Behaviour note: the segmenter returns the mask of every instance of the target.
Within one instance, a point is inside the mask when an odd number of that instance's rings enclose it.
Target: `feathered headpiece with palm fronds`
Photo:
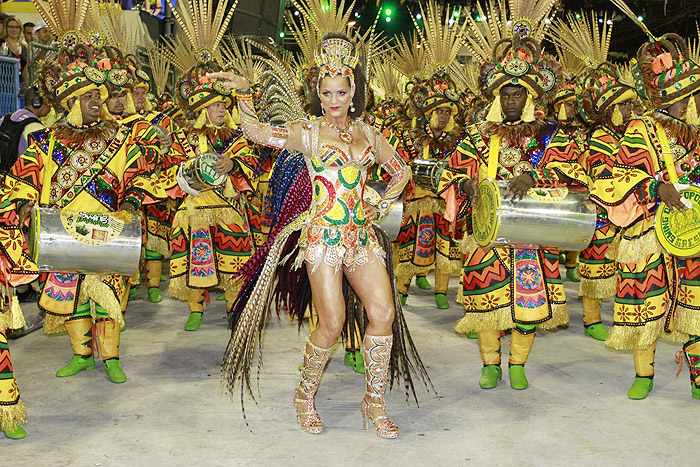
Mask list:
[[[612,24],[607,13],[599,17],[594,11],[589,14],[582,12],[576,15],[568,13],[565,20],[559,19],[555,21],[549,35],[551,40],[558,46],[579,58],[589,69],[581,83],[584,89],[584,108],[587,114],[592,112],[595,116],[603,116],[607,110],[620,103],[631,100],[636,100],[637,94],[633,88],[621,82],[617,67],[607,61],[612,32]],[[618,126],[622,124],[622,115],[616,106],[613,115],[614,123]],[[590,99],[590,105],[585,101]]]
[[[637,58],[643,82],[652,104],[660,108],[664,108],[691,96],[700,90],[700,66],[690,59],[688,46],[682,37],[674,33],[668,33],[660,37],[654,36],[645,24],[641,22],[623,0],[611,0],[614,4],[639,26],[648,35],[649,40],[638,49]],[[690,99],[686,119],[687,123],[698,124],[697,109],[694,99]]]

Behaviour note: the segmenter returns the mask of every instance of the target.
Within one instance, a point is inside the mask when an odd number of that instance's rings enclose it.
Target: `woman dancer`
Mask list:
[[[261,124],[257,119],[248,82],[244,78],[228,73],[212,74],[236,91],[242,128],[246,136],[257,144],[303,153],[311,180],[313,196],[309,209],[290,221],[274,241],[269,257],[280,258],[279,250],[286,243],[285,231],[301,230],[294,268],[304,266],[320,323],[306,343],[300,381],[294,401],[298,421],[305,432],[316,434],[323,432],[323,425],[316,410],[314,400],[323,370],[346,321],[346,312],[343,297],[343,275],[361,300],[368,317],[364,339],[366,390],[361,406],[365,430],[371,419],[380,438],[398,438],[398,427],[387,417],[384,397],[392,351],[396,299],[392,295],[392,285],[384,263],[386,256],[370,223],[386,213],[401,193],[410,176],[406,166],[386,140],[375,130],[360,119],[364,106],[364,77],[353,45],[347,37],[336,34],[323,37],[317,58],[318,72],[314,100],[322,115],[318,120],[291,122],[281,128]],[[250,341],[256,337],[244,329],[249,319],[256,315],[260,320],[266,311],[274,278],[265,274],[265,268],[244,310],[239,315],[234,305],[234,330],[227,351],[223,371],[229,390],[239,376],[249,388]],[[392,177],[380,202],[374,207],[363,200],[367,169],[375,160]],[[256,292],[261,288],[269,292]]]

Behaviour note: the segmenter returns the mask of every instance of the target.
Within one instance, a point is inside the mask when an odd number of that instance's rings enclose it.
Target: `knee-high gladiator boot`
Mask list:
[[[449,284],[449,280],[450,276],[435,268],[435,299],[436,305],[438,309],[449,309],[449,304],[447,300],[446,295]]]
[[[535,336],[535,325],[517,325],[513,330],[511,334],[511,342],[509,364],[510,385],[514,389],[522,390],[527,388],[529,384],[525,374],[525,370],[524,366],[531,350]]]
[[[198,289],[190,288],[188,291],[188,300],[187,300],[190,311],[189,316],[184,328],[187,331],[196,331],[201,325],[203,319],[204,297],[206,292],[202,289]]]
[[[599,299],[587,297],[582,297],[583,315],[583,323],[585,330],[585,335],[592,337],[597,340],[603,341],[608,338],[608,334],[601,320],[601,304]]]
[[[307,336],[304,352],[304,356],[302,366],[300,373],[300,382],[295,395],[294,402],[297,414],[297,421],[303,431],[312,434],[319,434],[323,432],[323,425],[315,406],[315,397],[323,371],[325,367],[331,352],[331,348],[325,349],[314,345]]]
[[[92,341],[93,337],[92,328],[92,318],[90,314],[90,305],[87,303],[78,307],[74,316],[65,322],[65,326],[69,336],[74,355],[66,366],[57,371],[56,377],[65,377],[74,375],[83,370],[93,370],[95,365],[92,348]]]
[[[398,438],[399,429],[387,416],[384,396],[386,388],[393,341],[393,335],[381,336],[365,335],[364,342],[365,359],[366,389],[361,405],[361,412],[363,420],[363,426],[365,430],[369,428],[369,421],[373,423],[378,437],[388,439]]]
[[[119,356],[119,349],[120,335],[119,328],[114,320],[110,319],[100,318],[96,324],[96,332],[99,342],[104,363],[104,371],[110,381],[114,383],[121,383],[126,382],[127,378],[121,367]]]
[[[691,386],[691,396],[696,399],[700,399],[700,336],[691,335],[689,341],[684,344],[683,349],[690,372]]]
[[[497,383],[502,379],[501,358],[501,339],[500,331],[496,330],[478,331],[478,338],[479,350],[483,365],[481,372],[481,376],[479,380],[479,386],[483,389],[490,389],[496,387]]]
[[[628,398],[635,400],[645,399],[650,391],[653,389],[654,365],[656,341],[652,345],[645,349],[640,350],[636,349],[633,351],[636,374],[635,380],[628,391]]]
[[[145,263],[146,267],[146,271],[149,301],[152,303],[157,303],[162,301],[162,297],[159,289],[163,266],[162,262],[163,256],[155,252],[146,249],[145,255],[146,259]]]

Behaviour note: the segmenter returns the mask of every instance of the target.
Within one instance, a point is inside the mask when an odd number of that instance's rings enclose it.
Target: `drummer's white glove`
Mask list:
[[[201,192],[189,186],[189,185],[182,174],[183,166],[184,163],[181,163],[176,174],[176,180],[180,188],[185,192],[193,196],[200,196]]]
[[[674,183],[673,185],[676,190],[680,193],[683,190],[689,189],[690,188],[690,184]],[[693,203],[689,200],[687,198],[681,197],[681,202],[689,209],[693,209]]]

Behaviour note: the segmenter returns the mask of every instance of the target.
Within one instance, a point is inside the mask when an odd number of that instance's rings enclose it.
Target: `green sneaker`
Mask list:
[[[72,376],[84,370],[93,370],[95,367],[94,357],[91,354],[88,358],[80,355],[74,355],[68,364],[56,372],[56,377],[65,377]]]
[[[6,437],[10,439],[21,439],[26,437],[26,432],[20,425],[16,425],[12,427],[5,430],[2,430]]]
[[[428,281],[426,277],[422,276],[417,276],[415,280],[416,286],[423,290],[430,290],[431,286]]]
[[[470,331],[465,334],[468,339],[478,339],[478,332],[476,331]]]
[[[567,268],[566,271],[566,278],[571,281],[574,282],[581,282],[581,277],[576,266],[571,268]]]
[[[129,291],[129,299],[134,299],[137,293],[137,292],[135,287],[131,287]]]
[[[518,390],[523,390],[527,388],[529,384],[525,374],[525,369],[523,365],[510,365],[509,370],[510,382],[511,388]]]
[[[148,293],[149,301],[152,303],[158,303],[162,301],[162,297],[161,295],[158,287],[151,287],[148,289]]]
[[[105,373],[110,381],[114,383],[121,383],[126,382],[127,378],[121,367],[119,358],[107,360],[104,361],[104,369]]]
[[[490,389],[495,388],[498,382],[502,380],[502,369],[500,365],[488,365],[483,367],[481,371],[482,375],[479,380],[479,386],[483,389]]]
[[[219,301],[224,301],[226,300],[225,293],[220,293],[219,295],[218,293],[216,300]]]
[[[196,331],[200,326],[202,322],[203,318],[203,312],[191,312],[185,325],[184,328],[187,331]]]
[[[168,280],[168,278],[165,274],[161,274],[161,282],[164,282]]]
[[[564,253],[560,253],[559,256],[559,260],[560,264],[564,264],[566,261],[566,255]]]
[[[407,295],[406,294],[398,293],[401,305],[406,305],[407,297]]]
[[[436,293],[435,295],[435,299],[436,305],[438,309],[448,309],[450,306],[446,298],[446,295],[441,293]]]
[[[361,351],[346,350],[344,361],[345,365],[353,368],[355,372],[360,373],[364,373],[365,371],[364,360]]]
[[[649,395],[647,394],[653,390],[653,381],[651,378],[643,377],[636,377],[634,381],[627,394],[629,399],[636,400],[640,400],[644,399]]]
[[[600,341],[605,341],[608,337],[608,333],[603,324],[601,323],[595,323],[585,327],[585,335],[593,338]]]
[[[700,401],[700,387],[695,386],[697,385],[692,385],[691,390],[691,394],[692,398],[699,399]]]

